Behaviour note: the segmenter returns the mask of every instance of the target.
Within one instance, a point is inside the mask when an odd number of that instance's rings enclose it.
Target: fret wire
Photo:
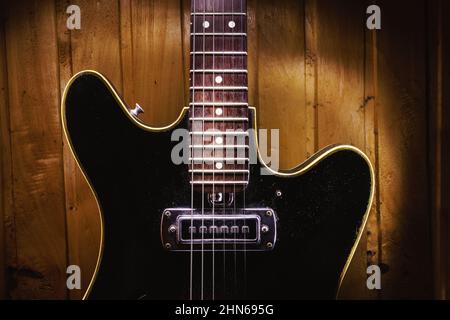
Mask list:
[[[242,69],[197,69],[195,70],[190,70],[190,73],[193,73],[197,72],[202,73],[248,73],[248,70]]]
[[[190,259],[190,276],[189,280],[190,300],[192,300],[193,296],[193,259],[192,244],[191,244]],[[194,208],[193,206],[194,204],[194,189],[192,186],[191,193],[191,209],[193,212]],[[196,25],[195,16],[190,20],[193,20],[193,24],[194,34],[196,30]],[[194,1],[192,5],[192,11],[195,11],[196,5],[195,0],[192,1]],[[193,59],[194,63],[190,67],[195,70],[195,56],[194,54]],[[195,102],[195,95],[193,95],[192,98],[192,102]],[[191,108],[193,109],[193,113],[195,113],[195,105]],[[194,176],[192,173],[191,180],[194,180]],[[195,43],[195,35],[193,38],[193,42]],[[191,227],[193,225],[191,220]],[[192,243],[192,236],[191,238],[191,243]],[[193,167],[193,162],[191,164]],[[192,42],[191,45],[192,47]]]
[[[203,79],[203,86],[191,86],[192,93],[190,105],[192,114],[190,118],[192,125],[197,121],[213,121],[239,124],[243,122],[248,123],[248,117],[236,117],[236,112],[240,115],[242,111],[235,111],[248,107],[247,94],[248,88],[246,79],[239,79],[238,83],[243,82],[243,86],[235,86],[237,74],[248,74],[247,67],[247,51],[215,51],[216,44],[221,47],[220,42],[214,41],[215,37],[226,37],[231,36],[242,42],[244,49],[247,32],[226,32],[225,24],[229,15],[233,19],[242,19],[237,22],[239,30],[246,31],[246,12],[234,12],[234,1],[231,12],[191,12],[194,28],[191,34],[191,46],[197,43],[194,37],[198,36],[199,40],[203,39],[203,51],[191,51],[191,68],[190,73],[193,77],[198,76],[193,83]],[[203,29],[198,24],[210,17],[223,15],[224,32],[200,32],[194,29]],[[205,137],[214,136],[228,136],[236,137],[241,136],[249,136],[247,131],[226,131],[212,132],[203,130],[190,132],[191,136],[201,136]],[[206,76],[213,76],[213,82],[219,73],[226,74],[231,74],[230,86],[205,85]],[[249,149],[249,145],[206,145],[203,137],[200,145],[192,145],[191,148],[207,149],[211,148],[215,150],[226,149]],[[212,175],[229,173],[234,174],[249,174],[249,170],[229,169],[222,170],[210,169],[190,170],[190,172],[200,174],[211,173]],[[215,110],[227,107],[235,107],[228,117],[205,117],[205,107],[211,107]],[[248,181],[237,181],[236,177],[231,181],[209,181],[204,179],[190,182],[194,185],[214,184],[218,185],[222,184],[237,185],[242,184],[247,185]],[[205,50],[205,46],[211,47],[204,40],[212,36],[213,51]],[[195,107],[201,107],[203,111],[203,117],[196,117]],[[215,22],[222,21],[212,18],[212,30],[216,31]],[[241,44],[232,41],[231,45],[233,49]],[[236,102],[232,99],[245,99],[245,102]],[[212,99],[212,102],[201,101],[205,99]],[[231,44],[223,42],[225,48]],[[200,21],[196,20],[196,16],[200,16]],[[215,157],[216,162],[222,158]],[[201,72],[204,78],[198,77]],[[242,2],[238,6],[243,8]],[[240,130],[239,127],[233,130]],[[213,68],[210,68],[212,62]],[[229,101],[220,101],[225,99]]]
[[[215,55],[219,54],[226,55],[243,55],[247,56],[248,55],[247,51],[217,51],[219,52],[211,51],[193,51],[195,52],[190,52],[190,55],[198,54],[207,55]]]
[[[248,121],[248,118],[244,117],[192,117],[188,119],[191,121],[229,121],[233,122],[244,121]]]
[[[204,101],[200,102],[197,102],[188,104],[191,106],[218,106],[225,107],[236,106],[240,106],[247,107],[248,105],[248,103],[240,102],[213,102]]]
[[[247,33],[239,33],[221,32],[204,32],[200,33],[198,32],[194,32],[189,34],[192,36],[200,35],[207,36],[237,36],[246,37],[247,35]]]
[[[246,185],[250,182],[246,181],[240,181],[234,180],[230,181],[216,180],[213,181],[209,180],[204,180],[198,181],[200,180],[197,180],[189,182],[192,184],[204,185],[202,184],[209,185],[221,185],[219,184],[229,185],[233,184],[240,185],[238,184]]]
[[[206,16],[210,15],[214,16],[218,15],[231,16],[236,15],[243,16],[247,16],[247,13],[239,12],[231,13],[233,12],[205,12],[207,13],[199,12],[193,12],[192,11],[191,16],[202,16],[206,15]]]
[[[223,170],[215,169],[207,169],[203,170],[199,169],[190,169],[189,172],[198,173],[237,173],[248,174],[250,170],[234,169],[221,169]]]
[[[195,89],[203,90],[201,89],[208,90],[219,90],[217,91],[224,90],[248,90],[248,87],[244,86],[192,86],[191,85],[190,90],[197,90]]]

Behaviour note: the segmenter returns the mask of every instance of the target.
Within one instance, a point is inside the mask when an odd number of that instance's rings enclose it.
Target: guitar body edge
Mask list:
[[[168,251],[163,248],[160,238],[160,221],[164,208],[189,207],[191,191],[187,166],[173,164],[170,153],[177,142],[171,141],[172,131],[188,127],[187,107],[183,109],[177,120],[169,126],[158,128],[149,127],[130,115],[124,103],[106,78],[94,71],[83,71],[72,77],[64,91],[61,108],[63,129],[74,157],[97,201],[101,223],[101,246],[94,275],[83,298],[104,299],[188,299],[190,290],[189,277],[193,268],[194,292],[204,292],[207,299],[212,292],[216,298],[285,299],[335,298],[358,244],[367,221],[374,194],[374,174],[368,157],[356,147],[338,145],[325,148],[294,169],[265,175],[261,169],[270,170],[261,160],[251,168],[250,183],[241,202],[245,206],[274,208],[279,220],[278,240],[273,252],[215,255],[194,253],[192,269],[189,254]],[[211,275],[211,261],[222,268],[223,276]],[[256,111],[250,107],[255,129],[256,125]],[[199,269],[208,269],[208,275],[200,274]],[[210,261],[202,266],[198,264],[201,259]],[[201,277],[207,285],[201,289]],[[209,285],[214,277],[215,288]],[[193,299],[201,298],[194,293]],[[231,270],[238,270],[236,275]]]

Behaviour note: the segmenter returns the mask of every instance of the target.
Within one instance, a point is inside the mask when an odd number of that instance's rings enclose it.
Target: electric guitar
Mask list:
[[[193,0],[191,10],[190,105],[182,110],[177,120],[165,128],[152,128],[139,120],[140,106],[130,109],[105,77],[94,71],[82,71],[70,80],[63,95],[62,108],[63,128],[72,151],[92,190],[99,205],[102,224],[102,244],[95,273],[84,298],[104,299],[268,299],[335,298],[364,228],[372,201],[374,185],[374,175],[370,162],[365,154],[353,146],[335,145],[325,148],[291,171],[277,171],[263,161],[259,147],[256,110],[248,105],[247,90],[247,21],[245,0]]]

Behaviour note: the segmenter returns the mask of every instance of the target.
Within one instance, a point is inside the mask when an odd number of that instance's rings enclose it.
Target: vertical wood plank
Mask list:
[[[318,111],[319,149],[334,143],[344,143],[354,145],[364,150],[365,146],[364,137],[364,110],[363,106],[364,96],[364,28],[364,16],[365,8],[363,2],[356,0],[349,0],[344,2],[328,1],[317,1],[317,22],[318,86]]]
[[[71,64],[71,74],[87,69],[95,70],[105,75],[120,93],[123,91],[122,82],[120,47],[120,14],[118,1],[110,1],[104,0],[95,2],[84,0],[70,3],[80,5],[81,13],[81,30],[70,31],[70,54],[64,57],[70,60],[60,59],[61,69],[68,69],[67,64]],[[71,291],[71,298],[76,299],[84,295],[95,269],[100,248],[100,226],[101,222],[97,205],[94,197],[80,170],[77,166],[72,155],[66,145],[65,150],[65,176],[68,238],[69,260],[70,264],[80,265],[82,274],[82,292]],[[64,32],[63,18],[65,11],[59,11],[61,22],[59,26],[60,45],[64,47],[68,38],[61,34]]]
[[[70,233],[73,232],[73,225],[72,221],[73,211],[78,208],[76,201],[76,184],[74,181],[77,175],[76,165],[64,136],[62,132],[63,142],[63,163],[65,190],[65,200],[66,220],[68,233],[67,237],[68,245],[68,265],[75,264],[81,266],[82,276],[82,289],[87,286],[86,279],[88,274],[87,269],[80,261],[79,256],[75,260],[73,255],[78,255],[78,251],[74,243],[70,242],[71,238]],[[69,0],[56,0],[55,3],[58,53],[59,75],[59,89],[58,91],[61,103],[63,91],[73,73],[72,71],[71,48],[71,36],[70,32],[67,28],[66,23],[68,16],[66,12],[67,7],[71,4]],[[82,290],[74,289],[69,291],[69,299],[82,299]],[[91,260],[95,261],[95,257]]]
[[[443,5],[441,0],[428,2],[427,7],[428,14],[427,18],[428,58],[428,98],[429,120],[429,151],[428,155],[429,161],[428,165],[429,173],[429,190],[431,205],[431,218],[433,253],[433,264],[434,298],[441,299],[446,299],[447,293],[448,268],[447,217],[444,206],[446,196],[443,192],[446,177],[444,171],[445,145],[445,139],[444,130],[445,122],[443,104],[443,59],[444,55],[443,28]]]
[[[317,106],[318,102],[318,92],[317,88],[318,82],[317,46],[317,0],[308,0],[304,2],[304,8],[305,14],[304,18],[305,32],[305,101],[307,110],[306,115],[306,128],[305,132],[306,144],[306,151],[308,157],[318,151],[318,110]]]
[[[10,289],[12,298],[63,298],[67,297],[66,282],[66,234],[64,208],[64,187],[62,171],[62,152],[61,129],[58,110],[58,88],[57,51],[55,37],[55,10],[53,1],[17,1],[8,5],[5,31],[8,68],[8,83],[11,124],[11,140],[13,171],[13,186],[15,230],[17,247],[17,266],[10,266],[15,282]]]
[[[343,1],[317,1],[316,15],[317,53],[317,88],[317,144],[320,149],[331,144],[351,144],[365,151],[365,140],[364,80],[365,70],[364,66],[365,58],[364,15],[365,9],[364,2],[356,0]],[[340,298],[365,297],[367,293],[366,284],[366,237],[364,233],[349,268],[340,292]]]
[[[123,93],[124,100],[132,107],[135,99],[135,87],[133,71],[134,71],[133,64],[133,52],[132,31],[133,33],[131,12],[132,10],[132,0],[119,0],[120,22],[120,50],[122,69]]]
[[[382,261],[385,273],[382,278],[382,298],[430,298],[432,294],[431,264],[430,213],[427,185],[427,157],[423,154],[427,149],[427,115],[425,14],[426,10],[425,1],[383,1],[378,2],[383,9],[383,31],[379,33],[378,51],[379,63],[379,138],[380,198],[382,245]],[[407,16],[403,13],[405,6],[409,8]]]
[[[6,13],[6,6],[4,6],[5,10],[2,10],[2,27],[1,31],[2,41],[1,45],[3,69],[5,72],[2,78],[1,92],[2,96],[0,101],[2,104],[0,111],[1,148],[2,170],[2,187],[1,185],[3,221],[2,219],[4,247],[4,265],[5,279],[4,288],[6,297],[10,298],[10,287],[13,287],[16,279],[17,262],[17,252],[16,233],[15,218],[13,210],[13,177],[10,122],[11,122],[10,111],[8,83],[8,67],[6,57],[6,40],[5,35]]]
[[[88,68],[93,69],[105,75],[118,91],[122,92],[122,79],[120,51],[120,22],[119,1],[101,0],[94,2],[87,0],[80,0],[71,2],[80,6],[82,13],[82,21],[81,30],[77,30],[71,31],[72,64],[74,73]]]
[[[379,161],[378,112],[379,107],[378,100],[378,71],[377,30],[370,31],[366,29],[365,54],[365,99],[364,103],[365,113],[365,133],[366,153],[370,160],[373,166],[375,177],[375,192],[372,206],[366,227],[367,259],[367,266],[376,265],[380,266],[382,255],[381,249],[380,214],[379,208],[380,200],[379,193],[380,195],[379,168]],[[371,291],[367,293],[367,297],[372,299],[379,298],[379,291]]]
[[[305,48],[304,5],[303,1],[278,0],[274,1],[258,1],[256,16],[257,30],[257,77],[258,94],[256,98],[256,107],[258,108],[260,128],[269,129],[279,129],[280,139],[279,151],[280,155],[280,168],[288,168],[293,167],[307,158],[306,138],[308,113],[313,110],[306,107],[305,94]],[[250,43],[256,39],[249,39]]]
[[[445,252],[442,259],[446,259],[444,267],[445,277],[446,283],[445,298],[450,300],[450,213],[450,184],[450,169],[448,165],[450,162],[450,93],[448,89],[450,86],[450,22],[447,18],[450,14],[450,2],[441,0],[442,8],[440,12],[440,18],[442,23],[441,28],[442,31],[441,36],[441,48],[442,67],[441,65],[442,82],[440,87],[438,87],[442,95],[441,101],[442,107],[442,118],[443,122],[442,133],[442,193],[442,210],[444,234],[443,240]]]
[[[10,236],[5,233],[6,229],[15,229],[12,227],[6,228],[5,226],[8,222],[7,218],[11,217],[12,205],[12,167],[10,137],[10,122],[8,98],[7,73],[6,55],[4,26],[4,18],[2,14],[0,17],[0,300],[7,298],[7,285],[6,270],[8,255],[13,253],[6,251],[6,240],[12,240]]]
[[[450,22],[445,18],[450,12],[450,6],[446,1],[439,0],[428,3],[428,43],[429,47],[428,54],[430,60],[429,65],[429,119],[429,138],[430,150],[429,154],[430,188],[430,196],[432,212],[433,265],[434,283],[434,298],[441,299],[450,299],[450,245],[449,224],[450,200],[448,196],[450,192],[450,170],[447,165],[450,160],[450,133],[449,108],[450,102],[448,90],[449,82],[450,64],[446,58],[450,53]]]
[[[150,1],[134,0],[130,2],[131,20],[129,27],[131,28],[131,49],[127,49],[127,56],[131,50],[131,56],[124,62],[123,69],[128,71],[124,74],[131,73],[133,92],[127,93],[128,103],[131,107],[138,102],[146,112],[139,117],[145,122],[155,126],[166,125],[174,121],[185,104],[185,85],[183,49],[183,41],[181,21],[181,10],[182,6],[180,0],[154,0]],[[126,87],[131,87],[127,82]],[[125,80],[130,81],[130,77]]]

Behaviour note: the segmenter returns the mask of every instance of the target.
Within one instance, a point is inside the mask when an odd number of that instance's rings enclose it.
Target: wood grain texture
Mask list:
[[[305,87],[305,103],[307,111],[306,116],[305,136],[306,142],[306,156],[309,157],[319,150],[318,141],[318,89],[318,61],[317,44],[318,40],[317,35],[317,1],[313,0],[304,1],[304,17],[305,39],[305,79],[304,83]]]
[[[16,1],[8,6],[6,25],[5,30],[8,67],[8,80],[13,172],[13,207],[16,239],[17,265],[9,265],[13,273],[14,282],[9,289],[12,298],[65,298],[67,294],[65,283],[66,251],[66,234],[64,210],[64,199],[61,127],[58,110],[58,89],[57,55],[55,23],[55,9],[53,1],[40,1],[28,2]]]
[[[12,216],[11,210],[12,208],[12,172],[11,150],[9,117],[8,98],[7,70],[4,25],[4,19],[0,16],[0,191],[0,278],[0,300],[7,298],[7,279],[6,270],[8,253],[6,250],[6,243],[12,240],[9,239],[10,233],[7,236],[5,232],[6,228],[5,225],[7,222],[6,218]],[[13,228],[7,228],[10,230]]]
[[[450,191],[450,171],[447,164],[450,159],[450,144],[449,111],[450,100],[447,88],[450,80],[450,65],[447,58],[450,53],[450,22],[445,18],[450,9],[450,5],[445,1],[440,0],[428,3],[428,34],[429,76],[428,88],[429,92],[429,136],[430,152],[429,156],[430,182],[430,196],[432,200],[432,220],[433,256],[434,290],[435,299],[450,299],[450,255],[449,234],[450,226],[449,222],[450,202],[448,195]]]
[[[318,1],[316,24],[317,39],[317,56],[318,70],[317,79],[318,85],[317,89],[318,101],[318,146],[322,148],[333,143],[345,143],[354,145],[364,150],[365,145],[364,140],[364,110],[363,106],[364,96],[364,24],[360,23],[365,19],[361,13],[365,8],[363,2],[350,0],[345,2],[327,1]],[[347,19],[342,19],[343,15]]]
[[[306,159],[307,151],[305,138],[308,126],[306,122],[308,112],[313,112],[313,108],[307,108],[305,100],[305,49],[304,2],[287,0],[269,1],[256,1],[256,34],[249,34],[251,42],[256,40],[257,47],[252,49],[256,52],[256,67],[258,71],[256,83],[258,94],[255,98],[255,106],[259,112],[259,129],[279,129],[280,141],[279,151],[280,155],[280,168],[291,168]]]
[[[180,0],[156,0],[148,1],[132,0],[129,5],[131,36],[131,58],[124,61],[123,69],[132,73],[132,84],[127,82],[127,86],[134,86],[134,91],[126,95],[130,107],[139,102],[146,112],[140,117],[143,121],[154,126],[161,126],[169,124],[176,119],[181,109],[186,103],[184,94],[185,84],[183,58],[183,38],[181,24]],[[190,32],[188,27],[184,32]]]
[[[73,218],[80,205],[77,200],[77,193],[82,194],[83,190],[82,184],[79,188],[77,184],[80,174],[67,142],[62,133],[63,141],[64,181],[65,199],[65,206],[68,246],[68,265],[77,265],[81,267],[82,275],[82,289],[87,286],[88,277],[93,273],[89,268],[89,263],[87,267],[80,257],[80,242],[73,241],[73,234],[79,230],[75,226],[79,219]],[[71,34],[66,25],[67,16],[66,9],[71,3],[66,0],[59,0],[55,2],[58,52],[59,74],[59,94],[61,98],[64,89],[73,73],[72,69],[71,40]],[[81,290],[69,290],[69,299],[82,299]],[[92,256],[89,257],[89,261],[95,261],[93,259],[95,252],[89,252]],[[89,207],[82,207],[83,212],[89,213]],[[88,200],[91,197],[86,193]]]
[[[442,113],[443,125],[442,136],[443,156],[442,163],[446,164],[450,163],[450,124],[448,120],[450,117],[450,93],[447,89],[450,85],[450,61],[445,57],[450,57],[450,21],[446,18],[450,12],[450,3],[447,1],[441,1],[442,5],[441,15],[442,27],[442,40],[441,44],[442,48],[442,86],[440,87],[442,91],[442,104],[444,112]],[[448,245],[450,242],[450,236],[449,232],[450,228],[450,221],[449,217],[450,209],[450,197],[446,196],[450,193],[450,169],[448,165],[444,165],[442,170],[443,184],[442,190],[443,200],[443,214],[445,218],[444,222],[445,226],[443,235],[446,251],[442,258],[446,260],[444,274],[446,274],[446,299],[450,299],[450,246]]]
[[[375,181],[375,191],[374,198],[370,214],[367,222],[366,231],[366,248],[367,252],[366,262],[367,266],[376,265],[380,265],[382,257],[381,244],[380,219],[380,213],[379,209],[380,201],[379,157],[378,116],[378,64],[377,41],[377,31],[373,30],[366,30],[365,34],[366,38],[365,62],[365,99],[364,103],[365,115],[365,135],[366,153],[374,167]],[[380,292],[367,292],[367,296],[373,298],[379,297]]]
[[[427,33],[429,64],[428,76],[429,76],[428,88],[429,92],[428,102],[429,110],[429,165],[430,175],[429,191],[431,203],[431,222],[433,231],[432,236],[433,250],[434,294],[435,298],[446,299],[447,295],[448,263],[447,214],[445,206],[446,194],[444,189],[446,177],[444,174],[445,168],[444,164],[447,157],[444,144],[449,145],[445,135],[444,124],[444,109],[443,100],[444,94],[442,90],[444,74],[443,66],[444,48],[443,43],[444,31],[443,2],[440,0],[433,2],[429,2],[427,6]]]
[[[423,152],[427,150],[426,51],[424,1],[417,1],[413,7],[406,1],[379,1],[384,8],[383,29],[390,32],[380,32],[378,37],[379,69],[379,139],[380,201],[382,244],[382,260],[385,272],[382,279],[382,298],[426,298],[432,295],[430,241],[430,212],[427,188],[427,159]],[[408,15],[401,14],[402,10],[407,4],[410,8]]]
[[[365,56],[364,17],[365,6],[363,2],[356,0],[344,1],[346,2],[328,1],[316,1],[315,29],[316,39],[316,55],[315,59],[317,66],[316,93],[318,141],[317,145],[319,149],[331,144],[351,144],[365,151],[365,119],[364,98]],[[366,239],[364,235],[354,256],[340,294],[341,298],[363,297],[368,291],[364,280],[366,273]],[[342,19],[343,15],[347,19]]]
[[[429,73],[430,80],[429,87],[430,131],[429,139],[430,145],[430,193],[432,200],[433,259],[434,281],[434,289],[435,297],[441,299],[450,299],[450,248],[449,241],[450,219],[449,221],[450,201],[448,195],[450,191],[450,170],[447,164],[450,159],[450,135],[449,116],[450,96],[447,88],[450,82],[450,64],[447,58],[450,53],[450,23],[446,17],[450,11],[450,4],[446,1],[439,0],[428,4],[428,35],[430,64]]]
[[[1,151],[1,160],[2,166],[1,177],[2,221],[3,226],[4,254],[3,269],[5,273],[5,280],[3,283],[3,289],[5,298],[10,298],[10,288],[14,285],[15,279],[15,275],[14,270],[17,270],[17,254],[15,217],[13,209],[14,204],[13,191],[13,170],[11,145],[10,114],[8,79],[6,53],[5,25],[6,15],[2,16],[2,61],[4,64],[1,69],[5,72],[2,78],[2,94],[0,107]]]
[[[124,99],[132,108],[135,95],[134,75],[133,63],[133,48],[132,35],[133,31],[132,16],[132,0],[119,0],[120,22],[120,49],[122,72],[123,94]]]

